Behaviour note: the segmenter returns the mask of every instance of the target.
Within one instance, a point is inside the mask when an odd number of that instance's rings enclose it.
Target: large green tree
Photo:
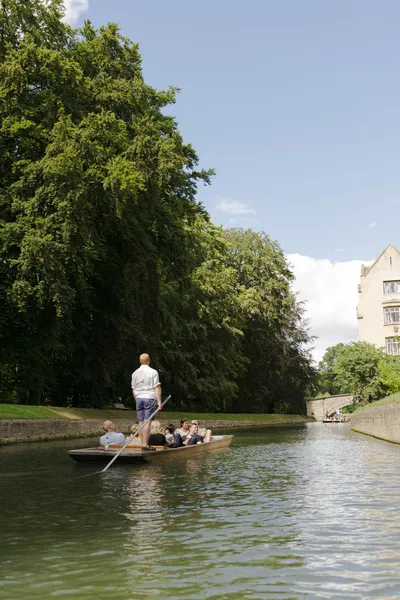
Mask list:
[[[250,406],[258,412],[303,412],[305,390],[313,383],[315,376],[308,348],[312,341],[303,318],[303,308],[297,301],[291,287],[293,275],[285,257],[278,243],[271,240],[268,235],[250,230],[232,229],[224,233],[228,245],[227,266],[236,270],[237,274],[236,290],[238,294],[243,318],[243,329],[244,333],[243,350],[248,362],[248,366],[244,375],[240,380],[240,392],[234,403],[234,408],[241,411]]]
[[[310,341],[299,306],[290,288],[293,277],[279,246],[263,234],[233,230],[226,232],[212,224],[203,206],[196,199],[199,184],[209,184],[212,171],[199,170],[196,151],[182,140],[175,120],[163,110],[175,101],[176,89],[159,91],[144,83],[138,46],[122,36],[114,23],[96,30],[89,21],[78,31],[62,22],[62,0],[20,2],[16,0],[0,0],[0,303],[0,397],[23,403],[86,404],[101,406],[119,396],[129,398],[129,376],[140,352],[149,351],[166,387],[174,394],[175,407],[215,410],[303,410],[302,400],[313,373],[305,346]]]
[[[191,252],[195,259],[192,271],[185,280],[179,278],[179,287],[173,279],[165,290],[169,290],[166,298],[168,303],[163,312],[165,318],[173,321],[168,328],[171,333],[164,343],[163,360],[177,394],[183,401],[183,405],[193,408],[202,408],[211,411],[229,410],[238,391],[237,379],[243,374],[247,360],[243,353],[243,318],[237,290],[237,273],[235,269],[226,265],[226,254],[227,248],[222,230],[211,224],[208,220],[197,218],[190,230]]]
[[[335,380],[336,376],[336,364],[338,357],[345,346],[345,343],[340,343],[327,349],[322,359],[319,363],[318,382],[319,389],[321,393],[326,394],[333,395],[345,392]]]
[[[350,393],[355,395],[360,402],[365,403],[378,400],[388,394],[400,391],[400,362],[399,357],[386,355],[383,349],[366,342],[352,342],[348,344],[341,343],[328,349],[320,363],[320,370],[321,376],[319,382],[321,391],[331,391],[335,393]]]
[[[176,99],[174,89],[159,92],[144,83],[137,45],[122,37],[113,23],[96,31],[89,22],[77,33],[61,22],[61,3],[54,1],[46,6],[40,1],[24,5],[12,0],[2,3],[0,27],[0,120],[1,126],[0,181],[2,297],[7,307],[2,317],[2,334],[6,341],[2,364],[14,381],[19,401],[38,403],[43,397],[66,398],[75,404],[87,398],[100,404],[122,390],[115,383],[124,377],[143,347],[155,350],[161,333],[158,315],[162,281],[175,279],[192,270],[192,259],[185,251],[191,221],[204,212],[195,200],[197,181],[208,181],[209,173],[196,171],[197,157],[191,146],[184,144],[174,121],[161,110]]]
[[[338,385],[341,391],[352,393],[356,396],[363,402],[374,401],[385,394],[379,379],[379,364],[384,356],[383,350],[378,348],[372,344],[365,342],[354,342],[344,346],[339,352],[337,358],[334,368],[335,374],[335,381]]]

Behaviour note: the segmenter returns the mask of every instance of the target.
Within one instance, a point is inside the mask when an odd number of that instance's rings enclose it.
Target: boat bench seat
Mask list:
[[[134,446],[136,445],[129,445],[124,449],[131,449],[140,450],[142,447],[140,445]],[[154,448],[157,450],[161,450],[168,449],[168,447],[166,446],[157,446],[153,445],[152,448]],[[110,445],[109,448],[117,450],[122,448],[122,445]],[[104,446],[100,446],[100,448],[104,449]]]

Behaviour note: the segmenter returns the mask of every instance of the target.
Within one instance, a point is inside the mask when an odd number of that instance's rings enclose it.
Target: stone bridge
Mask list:
[[[307,416],[313,416],[317,421],[321,421],[325,418],[326,412],[330,416],[334,415],[335,411],[340,408],[340,409],[353,403],[354,399],[354,395],[345,395],[335,395],[322,397],[313,399],[309,399],[306,401],[307,407]]]

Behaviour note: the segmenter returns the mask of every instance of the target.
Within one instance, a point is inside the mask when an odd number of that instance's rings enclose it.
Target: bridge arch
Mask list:
[[[318,421],[323,421],[327,412],[329,417],[334,414],[336,410],[341,409],[353,403],[354,401],[354,396],[349,394],[343,394],[310,399],[306,400],[307,408],[307,416],[313,417]]]

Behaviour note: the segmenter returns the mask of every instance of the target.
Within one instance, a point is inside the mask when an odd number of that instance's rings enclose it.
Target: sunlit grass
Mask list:
[[[388,404],[395,402],[400,402],[400,393],[396,393],[388,396],[382,399],[362,406],[356,409],[353,414],[355,414],[371,407],[380,406]]]
[[[0,419],[69,419],[122,419],[136,421],[136,411],[132,410],[98,409],[30,406],[11,404],[0,404]],[[165,410],[159,413],[159,418],[165,420],[177,421],[182,418],[203,420],[223,420],[240,421],[265,422],[280,422],[297,421],[301,422],[309,419],[305,416],[299,415],[267,414],[235,414],[213,413],[196,413],[180,411],[169,412]]]
[[[10,404],[0,404],[0,418],[5,419],[56,419],[60,418],[57,412],[47,407]]]

